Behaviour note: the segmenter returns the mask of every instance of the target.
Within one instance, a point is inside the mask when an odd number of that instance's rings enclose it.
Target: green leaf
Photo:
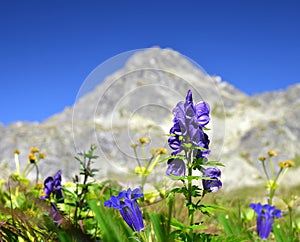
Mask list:
[[[287,236],[282,233],[282,229],[276,224],[274,224],[273,227],[273,232],[275,236],[276,240],[276,242],[286,242],[291,241],[286,239],[288,239]]]
[[[181,187],[179,188],[174,188],[170,191],[169,191],[167,195],[173,193],[177,193],[180,194],[178,193],[185,194],[187,191],[186,187]]]
[[[151,213],[150,215],[150,219],[152,223],[155,234],[157,238],[157,241],[162,242],[167,241],[167,239],[168,235],[166,235],[164,226],[165,219],[163,219],[163,215],[154,213]]]
[[[208,161],[204,164],[202,165],[209,166],[220,166],[224,167],[226,166],[222,163],[217,161]]]
[[[172,227],[177,230],[184,230],[188,228],[189,227],[184,224],[180,222],[174,218],[172,218],[171,221],[171,227]]]
[[[131,237],[133,233],[133,232],[126,223],[126,227],[124,223],[124,222],[120,217],[116,217],[114,213],[112,208],[106,208],[104,207],[102,202],[98,205],[97,206],[98,201],[94,200],[90,200],[89,205],[92,210],[95,214],[98,222],[103,233],[103,241],[111,241],[122,242],[129,241],[129,237]]]
[[[206,229],[209,227],[205,225],[195,224],[194,224],[189,227],[194,231],[197,230],[201,230]]]
[[[196,180],[201,180],[205,178],[201,176],[188,176],[185,178],[189,181]]]
[[[169,177],[174,180],[179,180],[183,182],[187,179],[183,176],[177,176],[170,174]]]
[[[213,215],[215,210],[226,210],[225,208],[214,204],[201,204],[200,206],[199,204],[199,209],[202,213],[210,216]]]

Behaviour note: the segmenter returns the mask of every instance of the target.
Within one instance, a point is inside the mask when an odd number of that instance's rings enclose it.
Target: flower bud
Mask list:
[[[287,161],[281,161],[279,162],[279,166],[282,168],[287,168],[296,166],[295,165],[295,163],[294,162],[290,160],[285,160]]]
[[[139,140],[140,143],[142,144],[149,143],[150,142],[148,138],[144,137],[141,137]]]
[[[265,156],[260,156],[258,159],[263,162],[267,159],[266,158]]]
[[[38,153],[39,151],[40,150],[36,147],[31,147],[30,149],[30,153]]]
[[[45,154],[40,152],[39,154],[39,158],[42,159],[43,159],[47,156]]]
[[[30,153],[28,157],[28,158],[30,162],[31,163],[35,163],[37,159],[36,156],[32,153]]]
[[[15,154],[19,155],[20,154],[20,150],[16,149],[12,152]]]
[[[268,151],[268,154],[270,157],[277,156],[277,152],[273,150],[269,150],[271,151]]]

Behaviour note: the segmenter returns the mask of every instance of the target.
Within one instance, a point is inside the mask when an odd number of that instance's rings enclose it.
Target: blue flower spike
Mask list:
[[[204,133],[203,129],[210,120],[209,114],[210,110],[209,104],[204,101],[200,102],[195,105],[193,103],[192,93],[190,89],[187,94],[185,102],[179,102],[173,110],[174,117],[173,122],[173,126],[170,130],[171,135],[168,140],[169,145],[171,149],[173,149],[172,155],[175,155],[179,153],[184,149],[183,144],[191,144],[195,146],[205,148],[202,150],[196,150],[195,154],[197,158],[203,157],[207,157],[209,154],[209,142],[208,136]]]

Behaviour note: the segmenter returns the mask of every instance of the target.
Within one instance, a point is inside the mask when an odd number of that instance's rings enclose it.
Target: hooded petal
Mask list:
[[[50,176],[46,178],[44,182],[44,194],[46,195],[39,197],[44,200],[44,199],[49,198],[53,189],[53,177]]]
[[[210,109],[210,108],[209,104],[203,101],[195,105],[195,114],[196,112],[197,119],[200,125],[200,127],[204,127],[205,125],[209,123],[210,119],[209,115]]]
[[[220,188],[221,190],[222,184],[222,182],[217,178],[213,178],[210,180],[202,180],[203,188],[205,191],[210,192],[217,192]]]
[[[219,178],[221,177],[221,173],[220,169],[219,169],[215,167],[211,167],[206,169],[205,168],[204,175],[206,177],[215,178]]]
[[[179,140],[179,136],[170,136],[168,140],[168,141],[170,148],[174,150],[174,153],[173,151],[172,155],[176,155],[177,154],[182,150],[181,145],[181,141]]]
[[[174,159],[170,159],[168,162],[168,167],[166,173],[168,175],[172,175],[179,176],[183,175],[184,177],[186,174],[186,167],[184,161],[181,159],[178,158]]]

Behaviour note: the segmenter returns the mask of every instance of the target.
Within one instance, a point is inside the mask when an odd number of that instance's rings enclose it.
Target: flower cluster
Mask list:
[[[116,196],[112,196],[109,200],[105,201],[104,206],[109,207],[111,207],[119,210],[122,216],[125,221],[131,228],[132,229],[139,232],[144,228],[143,220],[141,211],[137,202],[137,199],[144,196],[141,190],[141,188],[137,188],[132,191],[129,187],[128,191],[124,190],[119,193],[117,197]]]
[[[262,240],[266,240],[268,237],[270,233],[273,226],[274,220],[275,217],[280,218],[282,217],[281,210],[277,209],[273,206],[269,205],[270,204],[261,205],[261,203],[256,203],[258,204],[251,203],[250,206],[255,212],[258,216],[257,217],[257,232],[259,236]]]
[[[56,176],[52,177],[50,176],[45,179],[44,184],[44,188],[43,190],[45,195],[41,196],[40,198],[44,200],[50,197],[51,193],[53,193],[58,201],[59,202],[63,202],[62,186],[61,181],[61,177],[62,171],[60,170],[54,175]]]
[[[209,105],[204,101],[200,102],[195,105],[193,103],[192,93],[189,89],[187,93],[186,100],[178,103],[173,110],[174,117],[173,121],[173,125],[170,131],[170,135],[168,142],[171,149],[173,149],[172,155],[176,155],[184,150],[187,155],[189,149],[192,149],[192,155],[189,156],[188,167],[192,163],[194,159],[202,158],[205,163],[210,152],[209,147],[209,140],[208,135],[204,132],[205,126],[209,123],[210,119],[209,113],[210,109]],[[205,192],[214,192],[219,190],[222,186],[222,182],[220,181],[221,171],[217,168],[213,167],[205,169],[201,166],[199,169],[207,179],[203,179],[202,184]],[[177,158],[168,160],[168,167],[166,173],[167,175],[184,176],[186,175],[186,165],[182,159]]]
[[[172,155],[176,155],[185,149],[184,144],[191,144],[195,147],[201,147],[204,149],[196,149],[193,155],[197,158],[209,156],[209,151],[208,147],[210,142],[207,135],[203,130],[210,120],[209,114],[210,108],[208,104],[204,101],[200,102],[195,105],[193,103],[192,92],[189,90],[187,94],[185,102],[179,102],[173,110],[174,116],[173,122],[173,126],[170,131],[170,136],[168,140],[169,145],[171,149],[173,149]]]

